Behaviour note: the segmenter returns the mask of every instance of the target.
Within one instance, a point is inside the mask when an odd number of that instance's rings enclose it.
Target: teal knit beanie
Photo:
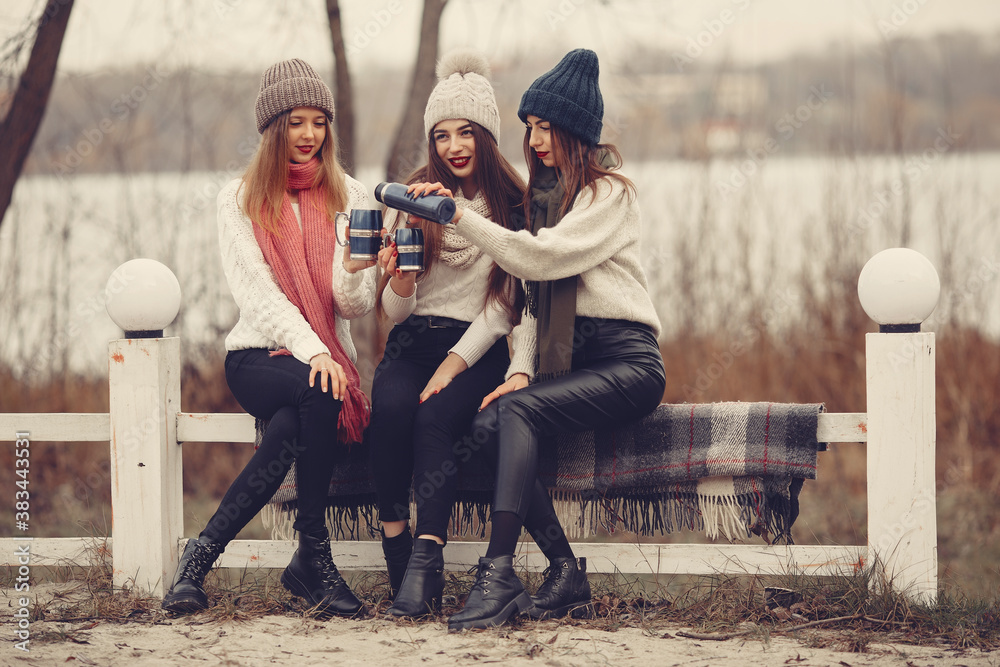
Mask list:
[[[596,53],[588,49],[577,49],[567,53],[554,68],[537,78],[523,95],[518,110],[518,117],[526,123],[529,114],[550,122],[568,131],[589,144],[596,145],[600,140],[604,107],[598,81],[599,73],[599,63]]]

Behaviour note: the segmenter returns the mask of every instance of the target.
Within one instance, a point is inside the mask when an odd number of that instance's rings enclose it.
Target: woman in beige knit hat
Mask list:
[[[334,104],[330,90],[309,64],[297,59],[276,63],[264,72],[255,106],[257,128],[263,137],[243,176],[230,182],[218,195],[219,238],[224,271],[239,312],[239,320],[226,339],[226,379],[233,394],[245,411],[269,423],[254,454],[230,488],[199,537],[188,542],[162,607],[179,614],[208,608],[204,577],[230,541],[265,506],[295,462],[298,497],[294,527],[299,534],[299,547],[280,580],[319,616],[357,614],[363,606],[344,581],[333,562],[325,518],[326,500],[335,461],[335,443],[360,442],[369,418],[368,400],[361,391],[348,320],[368,313],[374,305],[375,264],[351,261],[347,249],[337,254],[335,212],[370,208],[365,187],[345,174],[337,160],[332,128]]]
[[[468,431],[481,399],[502,380],[511,365],[505,338],[522,309],[523,295],[520,285],[479,249],[446,226],[410,218],[408,225],[423,228],[425,238],[424,271],[418,274],[397,270],[395,248],[383,249],[378,262],[385,271],[378,288],[379,311],[395,323],[373,381],[372,396],[373,410],[369,436],[390,587],[394,600],[388,614],[400,617],[423,615],[440,603],[443,586],[443,549],[452,508],[458,464],[472,454],[453,451]],[[449,184],[461,205],[480,214],[498,228],[518,229],[524,225],[519,212],[525,183],[498,150],[499,115],[484,57],[472,50],[448,53],[437,66],[439,81],[427,101],[424,118],[429,162],[414,173],[409,182],[438,181]],[[412,536],[408,525],[412,484],[418,517]],[[527,362],[515,356],[514,366]]]

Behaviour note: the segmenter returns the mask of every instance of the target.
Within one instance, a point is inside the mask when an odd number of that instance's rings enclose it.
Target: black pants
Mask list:
[[[337,425],[342,402],[332,398],[331,392],[322,392],[318,376],[314,387],[309,387],[309,366],[291,356],[271,356],[264,348],[228,352],[225,363],[227,383],[241,407],[253,416],[270,421],[261,443],[250,460],[227,491],[219,507],[201,534],[225,545],[261,510],[281,484],[292,463],[296,461],[297,510],[294,528],[301,533],[317,533],[325,530],[325,509],[333,469],[335,448],[341,445],[337,441]]]
[[[555,515],[549,495],[538,479],[539,446],[553,446],[554,435],[607,427],[640,418],[653,410],[661,401],[665,385],[665,374],[661,356],[652,330],[645,325],[619,320],[601,320],[577,317],[576,322],[571,373],[509,393],[492,402],[474,420],[472,433],[486,439],[483,451],[496,465],[497,475],[493,511],[515,513],[537,540],[536,528],[550,523]]]
[[[372,417],[368,432],[371,449],[371,468],[378,496],[379,517],[382,522],[409,520],[411,480],[418,513],[415,535],[428,534],[447,540],[447,527],[454,499],[458,470],[455,448],[466,434],[484,396],[501,384],[509,362],[506,340],[501,339],[475,364],[457,376],[439,393],[419,404],[419,395],[439,365],[466,330],[459,328],[433,328],[404,324],[393,327],[387,340],[385,354],[375,372],[372,389]]]

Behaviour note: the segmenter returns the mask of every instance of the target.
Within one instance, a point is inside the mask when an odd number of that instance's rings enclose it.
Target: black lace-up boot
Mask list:
[[[562,558],[553,558],[544,574],[544,580],[535,595],[531,597],[533,605],[528,612],[529,616],[534,619],[561,618],[571,613],[574,618],[590,618],[593,613],[591,590],[586,572],[586,559]]]
[[[180,614],[184,614],[207,609],[209,605],[203,585],[206,576],[225,547],[204,537],[189,540],[180,559],[169,591],[164,597],[161,605],[163,609]]]
[[[285,588],[295,595],[304,599],[315,615],[320,618],[328,618],[333,615],[353,616],[363,608],[363,604],[352,592],[342,577],[332,559],[330,539],[324,530],[324,534],[300,534],[299,546],[291,561],[281,575],[281,581]]]
[[[476,578],[463,609],[449,619],[449,632],[457,632],[466,629],[495,627],[503,624],[516,614],[527,610],[531,605],[531,599],[513,570],[513,555],[491,558],[479,558]]]
[[[412,555],[405,569],[405,576],[398,594],[387,613],[396,617],[410,617],[424,615],[440,609],[441,599],[445,582],[444,572],[443,546],[432,539],[416,539],[414,543]]]

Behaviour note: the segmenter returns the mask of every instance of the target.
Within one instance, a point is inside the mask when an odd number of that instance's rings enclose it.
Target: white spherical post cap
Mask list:
[[[906,248],[891,248],[879,252],[870,259],[861,271],[858,282],[858,295],[863,308],[870,318],[880,325],[918,325],[928,318],[937,305],[940,294],[940,281],[936,270],[931,262],[919,252]]]
[[[179,282],[173,272],[166,266],[158,261],[146,258],[139,258],[126,262],[113,271],[106,285],[105,298],[107,312],[114,322],[129,335],[144,332],[162,333],[163,329],[172,323],[179,311],[181,294]]]

